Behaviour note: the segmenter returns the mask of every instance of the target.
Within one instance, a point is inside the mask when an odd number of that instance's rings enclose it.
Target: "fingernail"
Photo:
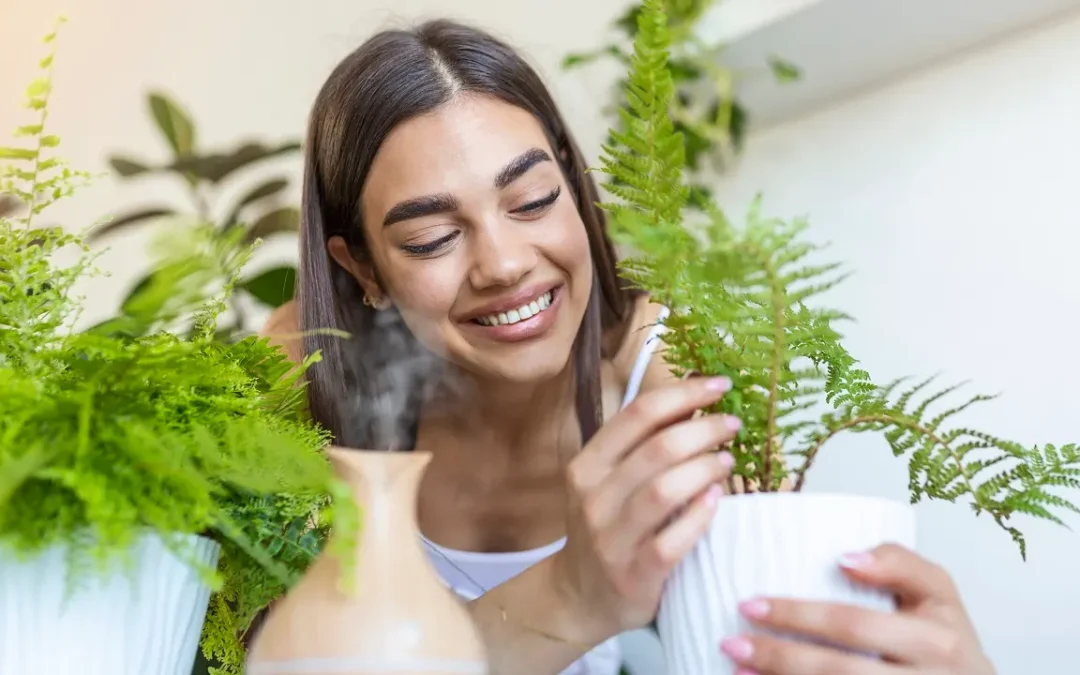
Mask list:
[[[733,659],[739,661],[748,659],[752,656],[753,648],[749,640],[741,637],[724,639],[721,644],[721,651]]]
[[[770,608],[768,602],[762,599],[753,599],[739,604],[739,610],[745,616],[752,619],[763,619],[768,613]]]
[[[736,675],[759,675],[757,671],[742,668],[737,671]]]
[[[719,461],[722,467],[730,469],[734,466],[735,462],[733,456],[730,452],[726,451],[721,451],[718,455]]]
[[[873,556],[865,552],[858,552],[856,553],[849,553],[842,556],[840,560],[840,566],[850,569],[864,569],[870,566],[873,562]]]
[[[741,421],[738,417],[730,416],[725,417],[725,424],[728,430],[734,432],[739,430],[743,426]]]
[[[723,393],[728,391],[732,388],[732,383],[730,379],[726,377],[718,377],[707,380],[706,384],[706,388],[711,391]]]
[[[705,497],[706,504],[711,508],[717,505],[718,502],[723,495],[723,489],[717,485],[713,485],[708,488]]]

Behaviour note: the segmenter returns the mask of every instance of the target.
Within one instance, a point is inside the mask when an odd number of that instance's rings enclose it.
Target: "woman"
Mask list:
[[[732,457],[711,451],[731,440],[740,422],[721,416],[693,417],[693,412],[722,398],[730,383],[722,379],[675,380],[654,349],[662,309],[621,283],[585,162],[541,80],[513,50],[489,36],[455,23],[440,21],[374,36],[335,68],[314,104],[307,138],[299,301],[276,312],[265,330],[271,334],[330,327],[353,333],[351,342],[316,334],[284,345],[295,356],[318,349],[325,359],[309,373],[312,411],[343,445],[368,448],[420,446],[434,454],[420,493],[419,522],[434,563],[447,582],[466,598],[490,651],[494,672],[504,675],[551,674],[613,675],[619,671],[614,635],[652,622],[667,575],[704,532],[718,505]],[[746,670],[777,675],[938,673],[978,675],[992,673],[948,574],[910,551],[890,546],[854,553],[841,567],[856,581],[896,592],[902,610],[894,616],[809,602],[762,599],[744,608],[758,625],[886,655],[886,662],[872,662],[839,650],[762,636],[716,636],[717,646]]]

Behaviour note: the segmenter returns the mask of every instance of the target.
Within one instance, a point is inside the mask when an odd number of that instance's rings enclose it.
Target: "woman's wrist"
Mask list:
[[[617,631],[605,629],[603,621],[597,621],[562,568],[561,557],[555,554],[469,603],[470,612],[487,646],[491,673],[501,675],[546,675],[553,672],[560,672]]]
[[[620,627],[598,603],[589,600],[584,594],[585,581],[576,577],[572,563],[568,555],[561,551],[546,559],[545,582],[553,607],[552,614],[556,616],[559,624],[580,640],[594,646],[620,633]]]

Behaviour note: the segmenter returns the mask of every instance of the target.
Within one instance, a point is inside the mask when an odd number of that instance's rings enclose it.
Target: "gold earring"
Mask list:
[[[362,300],[364,305],[373,309],[378,310],[385,309],[388,305],[388,301],[387,303],[384,297],[377,301],[373,300],[369,294],[365,293]]]

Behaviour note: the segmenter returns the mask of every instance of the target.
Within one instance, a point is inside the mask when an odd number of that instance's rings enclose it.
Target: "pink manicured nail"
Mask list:
[[[742,423],[740,419],[736,417],[732,416],[725,417],[725,424],[728,430],[733,431],[731,432],[737,431],[742,428]]]
[[[721,644],[721,650],[730,657],[738,661],[745,660],[751,657],[753,652],[753,647],[749,640],[740,637],[724,639]]]
[[[708,489],[705,496],[705,503],[711,508],[716,506],[723,494],[723,489],[717,485],[711,485]]]
[[[732,388],[732,383],[730,379],[726,377],[718,377],[709,379],[706,383],[706,388],[711,391],[723,393],[728,391]]]
[[[718,454],[718,458],[722,466],[726,468],[730,468],[734,466],[734,460],[733,456],[730,452],[726,451],[722,451]]]
[[[856,553],[851,553],[843,555],[840,560],[840,566],[851,569],[864,569],[870,566],[873,562],[873,556],[865,552],[860,552]]]
[[[754,600],[745,601],[739,604],[739,608],[742,614],[751,619],[763,619],[768,613],[770,608],[768,602],[762,599],[752,599]]]

